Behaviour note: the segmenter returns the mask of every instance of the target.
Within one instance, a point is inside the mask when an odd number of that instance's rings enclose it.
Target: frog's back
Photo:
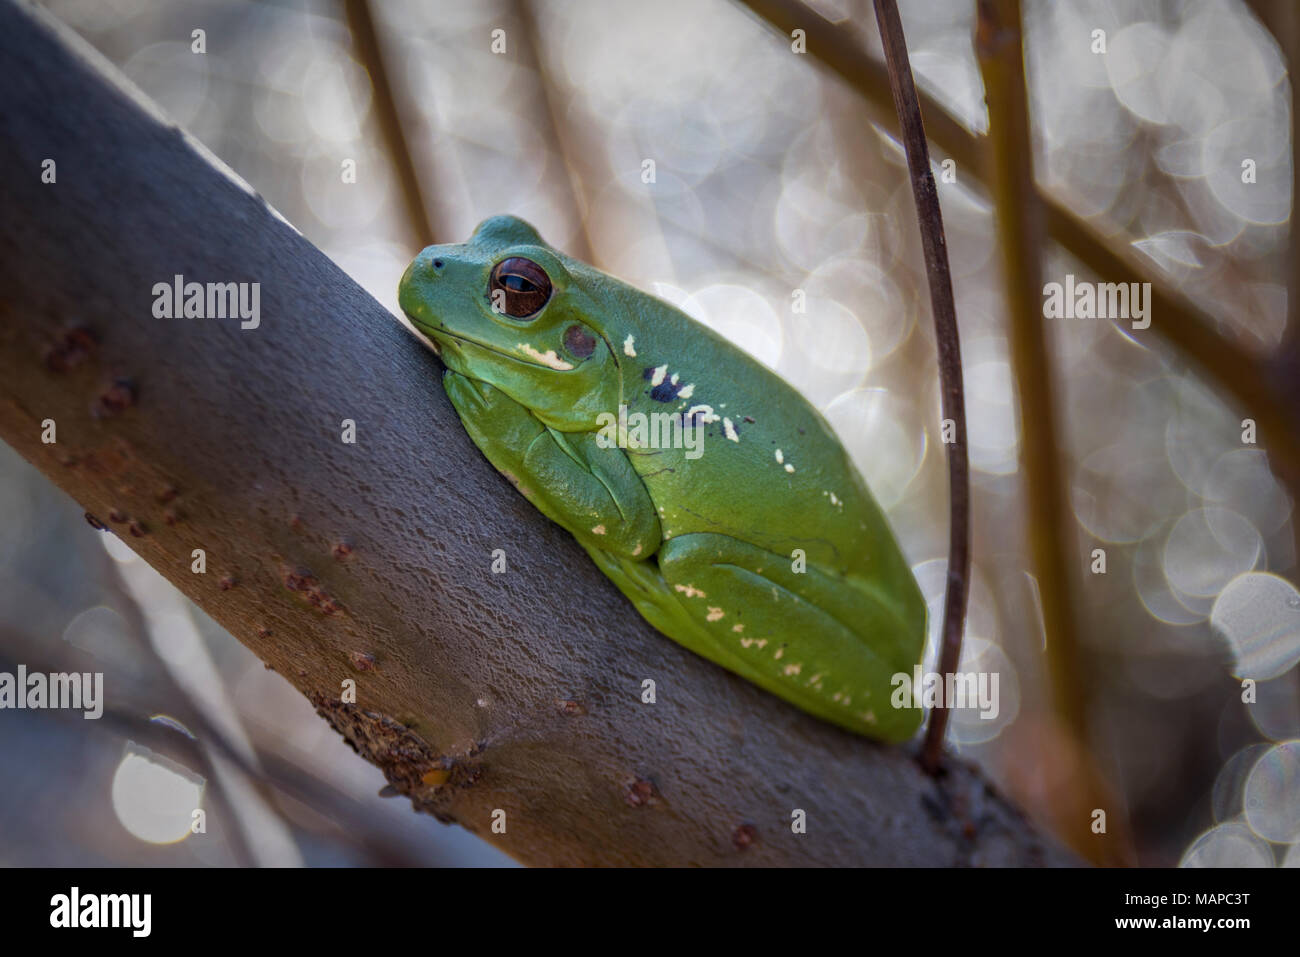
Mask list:
[[[641,316],[631,345],[619,356],[624,401],[631,411],[678,413],[701,424],[705,435],[697,458],[689,458],[682,449],[652,451],[631,456],[660,512],[666,537],[694,532],[717,532],[741,538],[787,556],[797,547],[828,571],[874,575],[882,571],[880,553],[899,553],[893,534],[864,482],[830,425],[792,385],[733,343],[668,304],[655,299],[653,313]],[[643,293],[633,291],[645,310]]]

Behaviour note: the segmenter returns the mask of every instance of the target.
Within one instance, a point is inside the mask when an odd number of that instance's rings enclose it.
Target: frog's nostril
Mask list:
[[[441,269],[443,265],[443,261],[440,259],[436,259],[432,261],[432,266],[436,269]]]

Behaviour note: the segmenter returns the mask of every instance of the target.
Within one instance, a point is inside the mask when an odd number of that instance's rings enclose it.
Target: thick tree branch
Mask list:
[[[645,624],[563,530],[547,522],[486,463],[465,435],[441,389],[438,362],[381,307],[237,181],[222,174],[185,136],[132,100],[100,58],[38,10],[2,0],[0,21],[0,435],[300,690],[418,807],[477,832],[522,861],[538,864],[1068,864],[1074,859],[1041,836],[972,769],[958,762],[941,782],[925,776],[904,749],[877,746],[819,722],[681,649]],[[155,319],[152,288],[181,274],[190,282],[260,282],[261,325],[242,331],[238,319]],[[359,704],[340,704],[341,684],[356,679]],[[792,810],[807,811],[807,834],[791,833]],[[490,573],[493,549],[505,550],[509,571]],[[191,572],[192,550],[206,550],[207,574]],[[343,419],[356,421],[356,444],[339,441]],[[40,441],[45,419],[57,424],[57,444]],[[640,701],[646,678],[656,681],[657,703]],[[46,158],[57,163],[57,183],[40,180]],[[497,809],[505,811],[505,833],[490,828]]]

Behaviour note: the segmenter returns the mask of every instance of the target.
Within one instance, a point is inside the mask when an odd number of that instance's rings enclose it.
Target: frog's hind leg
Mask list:
[[[696,625],[676,600],[670,587],[665,581],[655,560],[638,561],[626,559],[600,549],[587,548],[588,553],[602,571],[634,605],[640,614],[658,630],[691,648],[679,635],[696,630]]]
[[[855,731],[888,740],[905,740],[915,731],[921,720],[920,709],[891,707],[894,674],[901,672],[912,678],[911,669],[919,660],[925,632],[924,606],[918,592],[914,606],[906,598],[874,590],[857,578],[836,576],[809,565],[804,572],[794,572],[790,558],[724,535],[698,533],[674,537],[659,548],[658,571],[676,610],[664,616],[679,629],[675,632],[655,621],[656,626],[703,655],[806,710]]]

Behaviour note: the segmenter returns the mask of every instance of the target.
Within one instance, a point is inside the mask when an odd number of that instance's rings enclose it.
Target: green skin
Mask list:
[[[482,222],[468,243],[426,247],[400,280],[399,305],[417,328],[432,339],[447,368],[443,384],[468,433],[487,458],[545,515],[569,531],[651,624],[689,649],[811,713],[857,733],[888,741],[906,741],[920,725],[920,708],[891,706],[891,676],[910,672],[922,654],[926,606],[885,518],[830,427],[799,392],[736,346],[670,305],[552,249],[521,219],[500,215]],[[706,429],[700,457],[688,459],[684,448],[622,448],[598,441],[604,413],[616,415],[621,403],[632,413],[694,413]],[[521,320],[494,309],[489,287],[493,267],[512,256],[529,259],[546,271],[553,293],[537,313]]]

